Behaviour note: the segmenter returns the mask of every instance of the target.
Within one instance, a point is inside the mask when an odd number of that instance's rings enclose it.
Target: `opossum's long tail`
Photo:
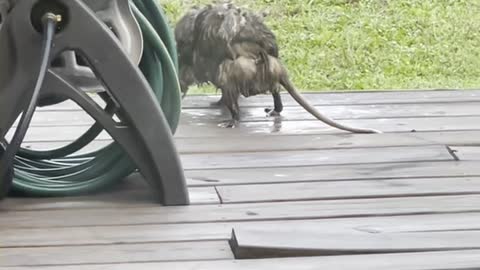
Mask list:
[[[295,88],[293,84],[290,80],[288,76],[284,73],[280,80],[281,85],[284,87],[297,103],[314,116],[319,120],[331,126],[336,128],[354,133],[383,133],[380,131],[372,129],[368,129],[356,128],[343,125],[334,121],[321,113],[315,108],[310,104],[308,102]]]

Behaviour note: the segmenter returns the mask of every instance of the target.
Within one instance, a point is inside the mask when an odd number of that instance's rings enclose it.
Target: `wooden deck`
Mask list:
[[[266,118],[262,109],[272,105],[269,95],[241,100],[243,122],[237,129],[221,129],[216,124],[229,117],[225,110],[208,106],[219,97],[188,97],[185,101],[181,127],[175,137],[187,175],[192,205],[187,207],[164,207],[154,203],[145,183],[139,175],[133,175],[113,191],[85,197],[48,199],[28,199],[12,198],[0,203],[0,269],[60,269],[72,270],[129,269],[223,270],[230,269],[267,270],[299,269],[372,270],[480,269],[480,90],[464,91],[419,91],[307,94],[307,98],[326,114],[344,123],[383,130],[384,134],[354,135],[328,127],[315,120],[285,95],[286,108],[281,119]],[[25,145],[37,149],[59,146],[73,139],[93,121],[69,102],[37,112],[34,123],[27,136]],[[90,148],[101,146],[109,142],[108,134],[103,134]]]

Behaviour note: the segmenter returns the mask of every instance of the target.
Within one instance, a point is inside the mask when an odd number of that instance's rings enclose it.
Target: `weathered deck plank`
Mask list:
[[[288,135],[280,136],[258,135],[253,139],[249,140],[241,137],[190,138],[176,138],[176,142],[178,151],[183,154],[200,153],[258,152],[273,151],[285,151],[339,149],[380,147],[411,146],[444,145],[467,145],[480,144],[480,131],[451,131],[449,132],[420,132],[404,134],[389,133],[379,134],[350,134],[328,135]]]
[[[376,91],[372,92],[366,91],[356,92],[342,92],[302,93],[308,101],[314,105],[341,105],[364,104],[394,104],[431,103],[446,102],[451,103],[480,101],[480,90],[446,91],[431,91],[415,90],[413,91]],[[189,108],[209,107],[211,102],[218,101],[219,96],[192,95],[185,98],[182,107]],[[272,98],[268,95],[259,95],[254,97],[242,98],[238,101],[241,106],[261,107],[272,105]],[[296,102],[287,94],[283,93],[281,98],[286,106],[298,106]]]
[[[10,198],[0,204],[0,210],[11,211],[36,211],[47,210],[72,209],[114,208],[117,207],[127,208],[150,207],[158,205],[154,193],[148,184],[140,174],[135,173],[123,180],[110,190],[104,190],[91,194],[87,194],[80,196],[53,198],[21,198],[23,197]],[[189,195],[192,205],[215,204],[219,204],[220,200],[217,191],[214,187],[194,187],[189,189]]]
[[[363,134],[340,134],[334,135],[330,134],[320,135],[287,135],[281,136],[259,135],[255,136],[255,139],[247,140],[241,136],[229,137],[197,138],[193,137],[187,138],[175,138],[176,145],[180,154],[209,153],[250,152],[283,151],[292,151],[332,149],[366,148],[375,147],[418,146],[441,145],[475,145],[480,144],[480,131],[448,131],[446,132],[421,132],[400,134],[394,133],[372,134],[367,135]],[[32,149],[52,149],[63,146],[72,140],[59,140],[53,141],[46,137],[44,141],[39,141],[43,138],[37,138],[36,141],[24,141],[23,146]],[[107,145],[113,141],[109,139],[93,141],[84,151],[90,151]]]
[[[221,122],[229,119],[226,117],[213,122],[206,122],[201,120],[193,121],[182,121],[182,124],[175,135],[176,138],[199,138],[206,137],[210,138],[223,137],[244,137],[256,135],[281,136],[288,135],[319,135],[334,134],[349,135],[350,133],[330,127],[317,120],[293,121],[283,121],[273,119],[262,122],[242,122],[237,129],[229,129],[219,128],[217,125]],[[480,123],[480,116],[474,116],[472,117],[450,117],[428,118],[367,119],[349,120],[343,120],[337,121],[343,124],[358,127],[366,127],[376,129],[386,133],[411,133],[413,130],[417,132],[472,131],[479,131],[480,127],[477,123]],[[26,141],[34,142],[57,141],[71,141],[76,139],[88,129],[90,125],[83,126],[72,126],[56,129],[54,133],[52,127],[46,126],[30,128],[25,137]],[[104,132],[99,135],[98,139],[110,139],[107,133]],[[8,139],[14,134],[10,131],[7,137]]]
[[[123,263],[138,263],[170,261],[179,261],[232,259],[232,253],[226,241],[206,241],[204,242],[162,243],[145,243],[131,244],[101,245],[75,246],[23,248],[0,248],[0,267],[17,266],[36,266],[40,267],[49,266],[92,264]]]
[[[312,93],[304,92],[303,95],[314,105],[326,105],[387,104],[400,104],[449,103],[474,102],[480,101],[480,90],[475,89],[461,91],[455,90],[436,90],[380,91],[369,91],[353,92],[349,91],[335,92],[318,92]],[[185,109],[211,107],[210,103],[218,100],[220,95],[189,95],[183,101],[182,107]],[[266,105],[271,105],[272,99],[270,95],[260,95],[247,98],[240,98],[239,102],[242,107],[263,107]],[[38,108],[38,111],[72,111],[77,110],[80,108],[71,101],[67,101],[54,106]],[[296,102],[287,94],[283,92],[282,97],[285,106],[298,106]],[[92,98],[102,105],[105,103],[97,96],[92,94]]]
[[[416,252],[480,249],[480,232],[476,231],[432,232],[401,233],[393,234],[389,233],[373,234],[326,233],[315,230],[300,230],[295,227],[283,230],[276,229],[270,230],[262,230],[256,229],[252,230],[234,229],[231,242],[233,252],[236,259],[251,259],[264,258],[318,256],[362,254],[401,253]]]
[[[465,251],[431,252],[370,255],[332,256],[297,258],[272,259],[260,260],[233,260],[211,261],[183,262],[132,264],[118,264],[75,266],[62,266],[61,270],[104,270],[108,269],[125,270],[135,270],[139,269],[146,270],[171,269],[180,270],[223,270],[227,269],[232,270],[268,270],[272,269],[281,270],[318,270],[319,268],[327,270],[423,270],[455,269],[462,270],[480,268],[480,250],[467,250]],[[18,270],[39,269],[29,267],[4,268],[4,270]],[[41,269],[48,270],[55,270],[59,267],[41,267]]]
[[[119,243],[155,243],[229,240],[233,228],[249,230],[253,229],[266,230],[285,230],[293,228],[329,233],[363,234],[384,233],[425,232],[450,231],[480,231],[480,213],[434,214],[354,218],[289,220],[201,223],[190,224],[186,223],[171,224],[92,226],[55,228],[55,234],[51,234],[52,228],[29,228],[25,229],[17,228],[3,229],[1,247],[27,247],[93,245],[103,245]]]
[[[458,117],[465,116],[478,116],[480,111],[478,102],[468,102],[466,103],[459,103],[454,105],[450,103],[430,104],[416,104],[362,105],[334,106],[316,106],[317,109],[329,117],[337,120],[358,119],[398,118],[428,118],[452,116]],[[228,112],[221,108],[206,108],[202,109],[187,109],[183,111],[184,115],[184,119],[193,119],[205,121],[215,121],[220,117],[228,115]],[[315,120],[315,117],[308,113],[301,107],[296,106],[294,107],[285,107],[281,114],[282,121],[294,121]],[[260,122],[269,120],[265,113],[263,108],[241,108],[241,121],[246,122]]]
[[[95,209],[79,209],[75,211],[65,210],[51,210],[20,213],[16,211],[1,211],[2,219],[2,228],[24,228],[94,226],[187,223],[223,222],[249,221],[319,219],[354,217],[405,215],[439,213],[437,214],[455,213],[480,212],[480,195],[472,195],[468,196],[447,196],[425,197],[391,198],[342,200],[272,203],[240,204],[231,204],[219,206],[215,205],[205,205],[182,207],[158,207]],[[55,219],[44,218],[55,215]]]
[[[64,198],[11,198],[0,205],[0,210],[17,211],[32,211],[64,209],[70,209],[103,208],[121,207],[128,208],[149,207],[158,205],[152,190],[145,188],[136,190],[126,190],[118,192],[107,192],[99,194]],[[189,194],[192,205],[215,204],[221,203],[218,196],[215,187],[195,188],[189,188]]]
[[[359,149],[347,149],[299,151],[240,153],[192,154],[183,154],[181,158],[184,168],[188,170],[204,170],[234,168],[245,168],[286,167],[328,165],[379,163],[408,162],[429,161],[454,161],[454,159],[444,146],[418,146],[414,147],[394,147]]]
[[[216,187],[223,203],[241,203],[293,201],[316,200],[350,199],[369,198],[396,197],[421,196],[459,195],[472,194],[480,194],[480,178],[474,178],[467,177],[463,178],[412,179],[390,180],[352,181],[302,183],[280,184],[249,185],[231,186],[224,186]]]
[[[428,104],[411,104],[365,105],[333,106],[318,106],[317,109],[334,119],[342,120],[351,119],[399,118],[405,118],[409,117],[414,118],[434,117],[457,116],[476,116],[480,115],[479,102],[467,102],[453,105],[450,103]],[[94,120],[89,115],[84,112],[80,111],[71,111],[65,114],[60,114],[56,111],[41,111],[35,114],[32,122],[32,126],[67,126],[93,124]],[[182,117],[186,120],[217,121],[219,117],[228,116],[228,112],[225,109],[212,107],[213,108],[193,109],[184,109]],[[303,108],[297,107],[286,107],[282,113],[282,121],[292,121],[315,120],[313,116],[305,112]],[[241,121],[248,122],[260,122],[269,120],[262,108],[242,108],[241,115]]]
[[[193,170],[186,171],[188,182],[190,186],[212,186],[250,184],[305,182],[330,181],[367,180],[410,178],[454,177],[480,176],[480,167],[478,162],[457,162],[446,161],[442,162],[424,162],[388,163],[320,166],[290,167],[262,168],[256,168],[254,172],[252,170],[243,168],[237,169]]]

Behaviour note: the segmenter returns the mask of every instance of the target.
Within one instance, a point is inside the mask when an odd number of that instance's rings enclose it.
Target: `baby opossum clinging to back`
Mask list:
[[[262,16],[248,10],[242,9],[230,3],[208,5],[202,8],[195,7],[188,11],[179,21],[176,26],[175,31],[180,70],[179,74],[182,93],[186,94],[190,85],[195,84],[211,83],[222,91],[222,97],[218,103],[227,106],[233,118],[226,123],[224,127],[234,127],[239,120],[239,111],[238,98],[242,95],[247,97],[259,94],[271,93],[274,101],[274,109],[265,109],[269,115],[279,115],[283,108],[280,93],[281,87],[285,88],[288,92],[301,106],[318,119],[329,125],[344,130],[356,133],[379,133],[379,131],[368,129],[352,128],[333,121],[319,112],[304,99],[295,88],[290,80],[286,69],[279,59],[279,52],[275,36],[265,24]]]

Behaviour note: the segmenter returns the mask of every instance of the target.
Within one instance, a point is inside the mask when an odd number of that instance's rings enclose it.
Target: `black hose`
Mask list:
[[[49,66],[53,39],[57,22],[57,16],[51,13],[47,13],[42,17],[43,29],[42,55],[40,68],[35,86],[29,103],[27,109],[23,112],[17,128],[10,143],[6,147],[4,154],[1,160],[0,173],[0,179],[2,182],[2,187],[8,187],[11,183],[3,183],[7,181],[11,181],[10,176],[11,169],[13,165],[16,153],[20,148],[29,126],[36,108],[41,89]],[[5,194],[5,191],[1,192]]]

